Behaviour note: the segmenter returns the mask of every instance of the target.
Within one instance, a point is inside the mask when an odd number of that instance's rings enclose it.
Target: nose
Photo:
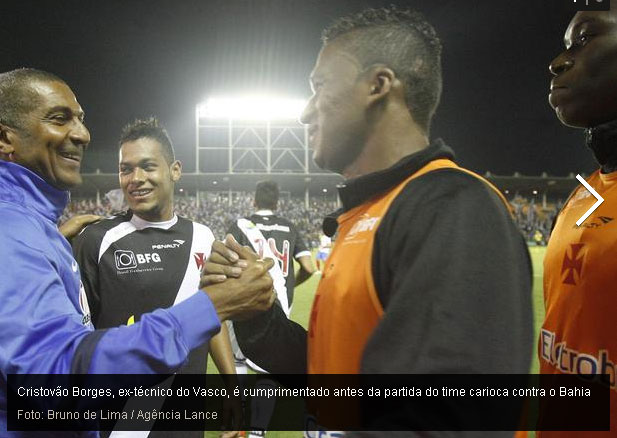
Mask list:
[[[78,120],[75,124],[75,127],[71,130],[70,137],[73,143],[81,145],[86,146],[90,143],[90,135],[89,131],[84,124],[84,123]]]
[[[549,65],[549,71],[555,76],[563,73],[568,70],[574,66],[574,60],[565,52],[563,52],[555,58]]]
[[[309,100],[301,115],[299,120],[301,124],[310,124],[312,118],[313,118],[315,110],[315,106],[314,102],[315,98],[315,94]]]
[[[146,178],[145,176],[146,174],[144,170],[140,167],[138,166],[134,168],[132,173],[131,176],[130,182],[134,184],[138,184],[144,182]]]

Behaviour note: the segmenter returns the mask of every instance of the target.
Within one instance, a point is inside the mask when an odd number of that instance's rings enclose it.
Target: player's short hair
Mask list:
[[[0,124],[8,126],[21,131],[25,131],[24,117],[38,107],[41,103],[41,95],[31,86],[35,82],[58,82],[66,84],[62,79],[51,73],[44,71],[31,68],[20,68],[8,72],[0,73]]]
[[[376,9],[371,8],[339,18],[322,32],[322,41],[325,45],[335,40],[340,41],[346,51],[355,56],[365,69],[376,64],[384,64],[393,70],[399,79],[404,83],[406,103],[414,120],[428,133],[431,121],[440,100],[442,85],[441,55],[442,45],[433,26],[429,24],[421,13],[406,9],[399,9],[393,6]]]
[[[270,180],[265,181],[261,181],[257,183],[255,193],[255,204],[257,208],[263,209],[276,210],[279,197],[279,188],[277,183]]]
[[[164,127],[160,123],[156,117],[153,116],[147,119],[138,119],[133,122],[128,124],[123,128],[119,144],[120,148],[125,143],[138,140],[144,138],[149,138],[156,141],[160,144],[166,161],[169,165],[175,161],[175,151],[169,135]]]

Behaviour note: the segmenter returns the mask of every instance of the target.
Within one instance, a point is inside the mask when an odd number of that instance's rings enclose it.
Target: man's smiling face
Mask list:
[[[24,116],[23,128],[13,130],[11,138],[12,153],[13,161],[35,172],[51,185],[63,191],[79,185],[82,181],[80,169],[84,151],[90,141],[90,134],[84,124],[84,114],[72,91],[66,84],[56,81],[34,81],[30,86],[39,96],[40,104],[32,111]]]

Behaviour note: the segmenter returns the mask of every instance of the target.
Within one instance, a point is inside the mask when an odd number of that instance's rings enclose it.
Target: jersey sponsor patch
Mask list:
[[[616,364],[610,360],[608,350],[604,349],[599,349],[597,355],[586,354],[574,349],[568,347],[565,341],[557,342],[555,333],[542,328],[540,336],[540,358],[560,371],[567,374],[592,375],[602,375],[606,376],[607,382],[613,390],[617,390],[617,384],[616,380],[617,370]]]
[[[355,240],[358,235],[365,232],[372,232],[377,225],[381,217],[371,217],[364,213],[359,219],[352,227],[348,234],[346,235],[344,239],[346,242]]]
[[[162,267],[151,266],[154,264],[160,264],[162,260],[160,256],[157,252],[151,253],[135,253],[130,250],[116,250],[114,253],[115,264],[118,272],[136,271],[141,272],[153,270],[163,270]]]
[[[614,218],[605,216],[597,216],[599,217],[590,218],[580,225],[580,227],[580,228],[593,229],[599,228],[607,224],[608,224],[614,220]],[[573,223],[572,228],[577,229],[579,226],[575,223]]]
[[[186,241],[178,239],[177,240],[173,240],[173,243],[162,243],[154,244],[150,247],[153,249],[176,249],[183,245]]]

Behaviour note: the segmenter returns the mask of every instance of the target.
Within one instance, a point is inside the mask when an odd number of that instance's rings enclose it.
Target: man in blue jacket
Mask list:
[[[31,69],[21,69],[0,74],[0,215],[3,225],[0,229],[0,258],[6,263],[0,281],[0,436],[29,436],[20,432],[7,433],[7,374],[117,373],[138,374],[175,372],[187,359],[189,352],[209,340],[220,329],[220,321],[251,316],[254,312],[268,309],[274,301],[272,282],[267,274],[273,262],[253,259],[248,262],[249,275],[201,290],[177,305],[145,315],[134,325],[101,330],[93,330],[86,296],[80,282],[80,273],[69,244],[58,231],[56,224],[68,201],[68,189],[81,183],[80,164],[91,136],[84,124],[84,113],[72,91],[63,80],[49,73]]]

